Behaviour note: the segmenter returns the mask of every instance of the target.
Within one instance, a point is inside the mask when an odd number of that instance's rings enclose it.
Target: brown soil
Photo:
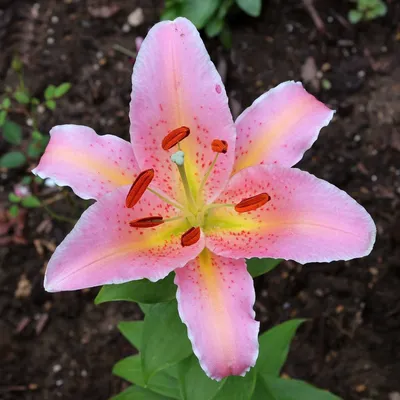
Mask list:
[[[238,113],[266,90],[282,81],[310,76],[309,90],[338,111],[333,123],[323,131],[315,146],[306,155],[299,166],[347,191],[372,214],[378,229],[377,243],[371,255],[361,260],[302,266],[287,261],[270,274],[256,279],[257,297],[256,308],[263,330],[294,316],[310,317],[295,339],[286,368],[287,375],[308,380],[349,400],[388,399],[400,391],[400,181],[400,3],[388,0],[389,12],[385,18],[354,27],[342,23],[350,4],[346,1],[319,1],[315,4],[326,27],[326,34],[320,33],[299,1],[265,0],[262,18],[254,19],[235,12],[230,19],[233,36],[233,48],[227,52],[217,40],[205,40],[211,54],[225,78],[233,112]],[[121,390],[127,384],[110,375],[112,364],[133,351],[116,330],[118,320],[141,318],[141,312],[132,304],[92,305],[96,290],[54,294],[45,293],[42,286],[44,268],[54,245],[59,243],[71,228],[71,224],[50,219],[43,210],[35,210],[20,218],[26,244],[3,245],[0,249],[0,399],[105,399]],[[49,84],[70,81],[74,86],[53,114],[46,112],[41,116],[40,125],[44,132],[57,123],[76,123],[90,125],[99,132],[116,134],[126,138],[129,124],[127,113],[130,91],[131,59],[111,48],[116,43],[134,51],[134,37],[145,35],[149,27],[158,21],[160,1],[115,0],[111,2],[97,0],[42,0],[36,16],[29,1],[0,0],[0,79],[6,84],[13,84],[10,62],[14,52],[20,52],[26,64],[26,82],[36,96]],[[7,193],[24,171],[18,170],[0,174],[0,211],[7,206]],[[71,202],[72,195],[51,205],[62,215],[77,218],[85,205],[81,202]],[[144,9],[145,23],[127,33],[122,31],[127,15],[138,6]],[[109,18],[94,18],[88,10],[112,3],[121,9]],[[313,61],[332,86],[329,91],[319,87],[320,77],[312,67]],[[46,188],[37,194],[47,198],[58,194]],[[6,151],[6,145],[0,142],[0,152]],[[307,59],[310,67],[304,70]]]

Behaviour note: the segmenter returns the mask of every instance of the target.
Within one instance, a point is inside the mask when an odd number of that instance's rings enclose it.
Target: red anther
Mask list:
[[[157,226],[163,224],[164,222],[163,218],[160,216],[153,216],[149,217],[146,217],[130,221],[129,224],[131,227],[142,228],[148,228]]]
[[[226,141],[217,139],[214,139],[211,144],[212,151],[219,153],[221,153],[226,154],[228,150],[228,144]]]
[[[170,149],[187,137],[190,133],[190,129],[185,126],[181,127],[173,130],[165,136],[162,142],[162,147],[165,151]]]
[[[199,227],[192,227],[186,232],[182,235],[181,240],[181,245],[184,247],[190,246],[198,242],[200,238],[200,234],[201,232]]]
[[[244,199],[238,203],[235,207],[235,211],[239,212],[237,213],[242,213],[252,211],[257,209],[261,207],[267,203],[272,198],[266,193],[262,193],[257,195]]]
[[[126,198],[126,207],[131,208],[135,206],[143,195],[149,185],[154,177],[154,169],[149,169],[140,173],[132,185]]]

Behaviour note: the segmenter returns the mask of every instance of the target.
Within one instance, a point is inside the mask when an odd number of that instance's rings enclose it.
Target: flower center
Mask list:
[[[214,139],[211,144],[211,150],[216,153],[214,158],[202,179],[198,190],[195,197],[190,187],[185,167],[185,154],[180,148],[180,142],[190,135],[190,128],[183,126],[169,132],[163,140],[161,145],[163,149],[167,151],[176,146],[180,149],[171,155],[171,160],[176,166],[178,170],[184,190],[186,199],[186,205],[182,206],[160,194],[149,186],[154,177],[154,169],[142,171],[135,180],[130,189],[126,199],[126,207],[131,208],[135,206],[143,195],[147,189],[165,202],[181,210],[182,214],[180,216],[166,219],[159,215],[146,217],[134,220],[129,223],[130,226],[136,228],[152,228],[162,224],[180,219],[186,219],[192,227],[181,236],[181,244],[183,247],[193,245],[199,241],[201,234],[201,229],[204,225],[208,212],[213,209],[223,207],[228,207],[233,208],[238,213],[250,212],[263,206],[270,200],[270,196],[266,193],[261,193],[251,197],[242,200],[236,204],[226,204],[226,203],[206,205],[203,196],[204,188],[217,162],[220,155],[228,153],[228,144],[225,140]]]

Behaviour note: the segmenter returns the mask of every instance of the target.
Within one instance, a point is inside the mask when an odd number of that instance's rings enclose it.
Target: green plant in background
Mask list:
[[[164,12],[161,17],[162,20],[172,20],[180,16],[183,16],[191,20],[198,29],[204,29],[208,37],[214,37],[218,36],[223,44],[227,47],[231,47],[231,33],[225,21],[228,12],[235,3],[247,14],[254,17],[258,17],[261,12],[262,0],[166,0]]]
[[[69,91],[71,84],[66,82],[58,86],[50,85],[46,88],[41,99],[32,96],[26,86],[24,81],[23,66],[19,58],[15,57],[12,62],[12,69],[17,75],[18,79],[18,83],[15,88],[7,87],[0,103],[0,128],[1,136],[9,145],[10,150],[0,157],[0,168],[4,168],[11,169],[23,167],[30,161],[38,160],[43,153],[49,141],[49,135],[42,133],[39,128],[38,119],[38,114],[43,112],[47,109],[53,112],[56,107],[56,101],[62,97]],[[18,215],[19,207],[28,208],[34,208],[42,206],[40,200],[30,192],[29,187],[32,183],[41,184],[43,179],[37,177],[25,176],[22,180],[16,187],[14,192],[9,193],[9,200],[11,204],[9,209],[10,215],[14,217]],[[30,136],[27,142],[23,140],[23,131],[21,125],[11,119],[15,115],[21,115],[25,118],[30,129]]]
[[[356,9],[350,10],[348,14],[348,18],[351,23],[355,24],[361,21],[367,21],[375,19],[382,16],[386,15],[387,11],[387,7],[383,0],[357,0]]]
[[[112,400],[128,400],[135,399],[158,400],[178,399],[185,400],[228,400],[232,399],[267,400],[340,400],[337,396],[299,380],[280,378],[281,371],[289,352],[290,344],[298,328],[306,320],[296,319],[287,321],[262,334],[259,338],[259,355],[256,365],[243,377],[231,376],[220,381],[212,380],[206,376],[192,350],[185,325],[181,321],[178,314],[176,297],[176,287],[173,282],[174,272],[164,279],[154,283],[147,280],[133,281],[121,284],[103,286],[95,300],[96,304],[119,300],[137,302],[145,315],[144,321],[125,321],[118,324],[118,328],[125,338],[138,350],[139,354],[126,357],[115,364],[112,373],[134,384]],[[251,259],[247,261],[248,270],[253,277],[269,272],[277,266],[281,260],[269,259]]]

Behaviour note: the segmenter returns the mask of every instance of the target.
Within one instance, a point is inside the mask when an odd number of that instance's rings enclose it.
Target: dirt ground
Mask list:
[[[294,316],[310,318],[296,336],[285,371],[289,376],[308,380],[349,400],[400,399],[400,40],[400,3],[388,0],[389,12],[385,18],[353,27],[344,21],[350,5],[348,1],[318,0],[315,5],[325,26],[325,33],[319,32],[299,0],[265,0],[262,17],[254,19],[237,12],[229,20],[233,33],[232,49],[226,51],[218,40],[206,40],[206,44],[226,83],[232,109],[236,115],[267,89],[287,79],[304,79],[309,90],[337,111],[335,118],[300,164],[305,169],[347,191],[372,214],[378,229],[377,243],[370,257],[348,262],[302,265],[286,262],[270,274],[256,279],[257,298],[256,309],[263,330]],[[123,389],[127,384],[110,375],[112,364],[133,351],[115,328],[119,320],[141,318],[141,312],[132,304],[92,305],[97,290],[54,294],[45,293],[42,286],[44,267],[53,249],[73,226],[69,223],[51,219],[44,210],[39,209],[22,216],[6,235],[23,229],[24,244],[3,245],[0,250],[0,399],[105,399]],[[135,52],[135,37],[144,35],[159,18],[161,1],[129,0],[44,0],[39,2],[0,0],[0,91],[14,80],[9,64],[14,52],[20,53],[26,65],[26,82],[34,94],[40,95],[48,84],[69,81],[74,85],[54,113],[46,112],[40,118],[41,131],[47,132],[54,124],[67,123],[87,124],[102,133],[111,133],[127,138],[129,124],[127,110],[130,93],[130,77],[133,60],[112,47],[117,44]],[[78,218],[85,205],[70,195],[52,203],[54,211],[70,218]],[[0,212],[7,207],[7,194],[25,170],[0,173]],[[127,16],[138,7],[144,10],[144,22],[137,28],[127,28]],[[106,18],[95,17],[100,7],[114,5],[114,14]],[[47,187],[36,194],[47,199],[60,194]],[[7,150],[6,144],[0,141],[0,153]]]

